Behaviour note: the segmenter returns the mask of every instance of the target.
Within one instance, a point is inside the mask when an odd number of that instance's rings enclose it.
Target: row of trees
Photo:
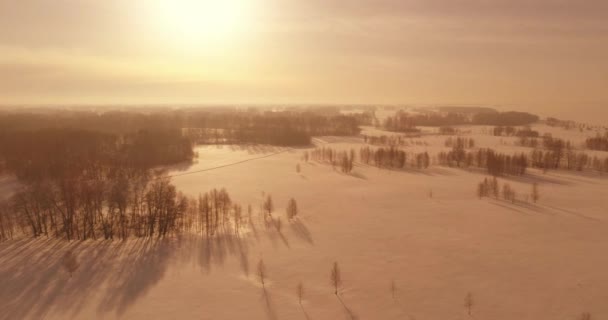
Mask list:
[[[595,137],[590,138],[586,139],[585,144],[587,148],[593,150],[608,151],[608,132],[606,132],[604,136],[598,135]]]
[[[395,135],[389,136],[385,135],[377,136],[371,136],[363,135],[364,142],[371,145],[386,146],[408,146],[413,145],[422,146],[426,146],[429,144],[423,140],[414,140],[411,136],[405,135]]]
[[[359,155],[362,163],[369,165],[373,165],[382,168],[389,168],[398,169],[410,167],[420,169],[424,169],[429,167],[431,163],[429,154],[426,152],[411,155],[411,159],[408,163],[408,153],[398,148],[393,147],[383,148],[378,148],[374,149],[369,147],[362,147],[359,152]]]
[[[475,146],[475,141],[473,138],[457,137],[456,138],[452,137],[448,137],[443,144],[447,147],[452,148],[464,149],[469,148],[474,148]]]
[[[372,145],[397,146],[402,146],[407,144],[407,137],[399,135],[388,136],[384,135],[380,136],[371,136],[363,135],[364,142]]]
[[[335,150],[331,148],[325,147],[320,148],[316,148],[309,153],[307,152],[304,153],[304,160],[308,161],[309,159],[314,161],[328,163],[334,167],[338,166],[343,173],[349,173],[353,170],[354,166],[355,156],[355,152],[353,148],[348,151]]]
[[[188,199],[177,191],[168,179],[152,177],[143,174],[136,176],[121,176],[108,180],[71,180],[38,182],[27,186],[3,204],[0,213],[0,230],[4,239],[11,238],[17,233],[38,237],[43,236],[68,239],[125,239],[131,235],[139,237],[164,237],[182,228],[189,203]]]
[[[160,238],[185,232],[191,232],[209,237],[219,234],[233,234],[238,236],[247,221],[251,222],[253,210],[249,204],[245,216],[241,205],[233,201],[225,189],[214,189],[195,197],[186,197],[176,190],[168,178],[140,176],[106,182],[94,181],[80,182],[57,185],[50,183],[33,185],[19,192],[9,199],[0,203],[0,240],[12,239],[19,236],[47,237],[71,240],[102,239],[126,239],[130,237]],[[264,200],[260,208],[265,222],[274,221],[272,215],[274,208],[272,197],[268,195]],[[292,198],[288,201],[285,211],[288,221],[295,219],[299,212],[296,200]]]
[[[502,196],[502,200],[508,201],[514,203],[517,201],[517,193],[515,189],[511,187],[509,183],[505,183],[501,186],[496,177],[492,177],[491,179],[486,178],[478,184],[477,191],[477,196],[481,199],[485,197],[492,197],[498,199]],[[533,183],[532,186],[531,193],[525,197],[526,201],[530,198],[535,204],[540,198],[540,193],[539,188],[537,183]]]
[[[507,126],[505,127],[501,126],[493,127],[492,134],[495,136],[513,136],[522,137],[535,138],[540,136],[539,132],[533,130],[528,126],[519,129],[511,126]]]
[[[495,176],[506,175],[524,175],[528,166],[528,160],[526,154],[513,155],[498,153],[491,149],[484,148],[468,152],[462,148],[454,147],[450,152],[441,151],[437,156],[438,164],[454,167],[465,167],[463,168],[474,167],[483,168],[487,170],[489,174]]]

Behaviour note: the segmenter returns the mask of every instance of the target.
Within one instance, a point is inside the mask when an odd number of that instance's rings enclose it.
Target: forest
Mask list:
[[[191,109],[138,111],[111,111],[103,112],[81,111],[68,111],[60,112],[56,110],[37,112],[0,113],[0,132],[33,131],[48,129],[77,129],[121,135],[142,131],[182,131],[183,135],[198,144],[239,143],[260,143],[285,146],[309,145],[312,136],[325,135],[341,136],[359,134],[359,125],[372,124],[372,112],[344,115],[324,109],[319,112],[307,109],[297,110],[273,111],[252,109],[240,110],[229,108],[211,108],[209,109]]]

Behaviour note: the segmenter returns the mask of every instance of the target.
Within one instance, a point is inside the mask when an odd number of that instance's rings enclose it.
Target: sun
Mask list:
[[[154,0],[157,22],[163,33],[174,41],[178,41],[182,44],[201,45],[215,45],[222,42],[230,42],[235,41],[246,27],[248,14],[251,9],[249,4],[250,0]]]

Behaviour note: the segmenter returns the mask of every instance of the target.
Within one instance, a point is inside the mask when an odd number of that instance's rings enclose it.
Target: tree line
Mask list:
[[[515,189],[511,187],[509,183],[505,183],[501,186],[496,177],[492,177],[491,179],[486,178],[478,184],[477,189],[477,195],[481,200],[485,197],[492,197],[499,200],[501,196],[503,200],[514,203],[518,200],[517,193]],[[526,194],[524,198],[527,203],[531,199],[535,203],[539,202],[540,196],[540,192],[539,187],[537,183],[533,183],[530,194]]]
[[[0,230],[3,239],[12,238],[16,233],[36,237],[43,236],[70,240],[103,239],[125,239],[130,236],[145,237],[164,237],[180,229],[188,207],[188,199],[176,190],[167,178],[157,178],[144,173],[135,175],[119,175],[107,179],[77,180],[48,180],[29,184],[3,203],[0,213]]]
[[[409,157],[407,152],[396,147],[378,148],[362,147],[359,151],[359,155],[361,162],[367,165],[373,165],[380,168],[400,169],[410,167],[420,169],[424,169],[429,167],[431,163],[429,154],[427,152],[412,154]]]
[[[20,131],[28,132],[51,129],[65,129],[84,130],[118,135],[129,134],[140,131],[177,131],[196,143],[258,143],[278,145],[309,145],[311,136],[328,135],[354,135],[359,133],[359,125],[371,124],[373,114],[369,112],[350,114],[346,115],[325,110],[317,111],[313,109],[274,111],[258,109],[213,108],[197,109],[172,109],[158,109],[134,111],[116,111],[108,110],[104,112],[82,111],[50,110],[31,112],[10,112],[0,113],[0,135]]]
[[[338,150],[326,147],[321,148],[317,148],[311,151],[310,154],[307,150],[304,154],[304,160],[306,161],[311,160],[324,163],[328,163],[332,165],[332,167],[339,167],[342,172],[348,174],[353,170],[354,166],[355,156],[355,152],[353,148],[347,151]]]
[[[497,126],[492,129],[492,134],[495,136],[511,136],[532,138],[536,138],[540,136],[539,132],[531,129],[531,127],[527,126],[519,129],[511,126]]]
[[[506,175],[524,175],[528,166],[528,160],[526,154],[517,154],[513,155],[500,153],[488,148],[482,148],[475,151],[466,151],[464,148],[455,146],[452,150],[447,152],[443,151],[436,156],[439,164],[451,167],[461,167],[465,168],[474,167],[482,168],[486,169],[488,173],[494,176]]]
[[[245,213],[242,206],[233,200],[225,189],[213,189],[196,197],[188,197],[179,192],[167,177],[142,174],[135,176],[122,175],[108,180],[53,182],[49,181],[30,185],[4,201],[0,201],[0,240],[8,240],[22,236],[31,237],[43,237],[71,240],[102,239],[111,240],[132,238],[162,238],[187,232],[212,237],[222,234],[239,235],[247,222],[252,223],[253,206],[248,205]],[[272,198],[269,194],[259,208],[267,225],[271,222],[280,230],[280,218],[276,221],[272,216],[274,206]],[[292,198],[288,201],[285,214],[289,222],[295,219],[299,211],[296,200]]]
[[[585,144],[588,149],[602,151],[608,151],[608,132],[606,132],[603,136],[598,134],[597,136],[589,138],[586,139]]]
[[[450,126],[463,125],[482,125],[509,126],[528,125],[539,121],[539,117],[530,113],[520,112],[482,112],[470,114],[468,113],[446,112],[433,112],[417,114],[410,113],[400,110],[393,115],[384,119],[381,126],[388,131],[403,132],[419,132],[418,126],[442,127],[447,128]],[[449,132],[444,129],[446,134]]]
[[[546,150],[536,149],[532,150],[529,155],[522,153],[510,154],[500,153],[488,148],[488,149],[483,148],[475,151],[466,151],[464,148],[456,146],[449,151],[443,151],[437,154],[437,161],[440,165],[465,168],[474,167],[487,169],[488,174],[495,176],[508,175],[524,175],[528,167],[540,169],[544,171],[560,169],[582,171],[585,169],[592,169],[602,174],[608,172],[608,157],[602,159],[596,156],[592,157],[583,152],[577,152],[570,147],[563,148],[561,143],[551,144],[551,149]]]

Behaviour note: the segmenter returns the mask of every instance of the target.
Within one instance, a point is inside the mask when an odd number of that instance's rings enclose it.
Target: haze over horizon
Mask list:
[[[597,0],[576,3],[560,0],[506,1],[459,0],[303,1],[254,0],[198,1],[193,0],[103,1],[82,0],[32,1],[0,0],[0,104],[157,104],[168,103],[205,104],[211,103],[244,104],[321,103],[342,104],[456,104],[502,106],[588,121],[607,115],[608,55],[608,2]]]

